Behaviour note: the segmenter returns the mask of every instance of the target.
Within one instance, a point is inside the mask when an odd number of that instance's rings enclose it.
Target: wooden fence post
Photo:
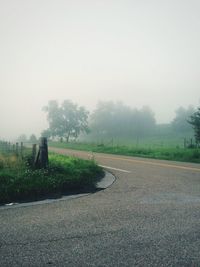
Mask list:
[[[23,142],[21,142],[20,145],[20,152],[22,158],[23,156]]]
[[[46,168],[48,164],[48,151],[47,138],[45,137],[41,137],[40,141],[39,150],[35,163],[35,166],[41,168]]]
[[[7,154],[8,150],[8,142],[5,142],[5,151]]]
[[[36,160],[36,156],[37,146],[38,145],[34,144],[32,146],[32,164],[34,165]]]
[[[11,149],[11,143],[9,141],[8,146],[8,150],[10,153]]]
[[[46,168],[48,164],[48,151],[47,138],[43,137],[42,137],[40,141],[40,163],[42,168]]]
[[[17,141],[16,146],[16,154],[18,157],[19,153],[19,143]]]

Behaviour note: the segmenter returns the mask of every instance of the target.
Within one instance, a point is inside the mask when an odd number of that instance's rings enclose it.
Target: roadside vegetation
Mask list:
[[[117,154],[131,156],[180,161],[200,163],[200,110],[190,106],[186,108],[180,106],[175,112],[175,117],[170,123],[162,124],[157,124],[154,112],[148,107],[136,108],[130,107],[120,102],[99,102],[92,114],[88,118],[88,113],[84,108],[78,109],[76,105],[72,105],[72,103],[65,101],[60,107],[56,101],[51,101],[45,109],[49,123],[49,129],[43,132],[51,141],[49,144],[50,146],[97,152]]]
[[[68,148],[82,150],[97,152],[117,154],[142,157],[190,162],[200,162],[200,108],[195,109],[193,106],[184,107],[180,107],[175,110],[175,117],[171,122],[163,124],[157,124],[154,113],[148,106],[140,108],[132,107],[126,105],[121,102],[103,101],[98,103],[95,110],[90,114],[84,107],[80,107],[68,100],[63,101],[60,105],[57,101],[53,100],[44,107],[50,127],[42,132],[42,136],[46,137],[51,140],[50,145],[56,147]],[[29,140],[32,143],[37,141],[33,134]],[[23,135],[21,137],[26,138]]]
[[[188,162],[200,163],[200,149],[194,149],[174,147],[155,147],[150,148],[146,147],[126,146],[120,145],[109,145],[90,143],[67,143],[55,142],[51,142],[50,141],[49,146],[61,148],[66,148],[80,150],[90,151],[94,152],[114,154],[121,155],[141,157],[158,159],[169,160]]]
[[[29,152],[22,158],[12,153],[4,153],[0,152],[0,204],[10,203],[11,202],[30,201],[44,199],[48,197],[59,197],[64,194],[94,191],[96,183],[103,175],[103,170],[92,161],[88,161],[71,157],[49,153],[49,163],[47,168],[43,169],[36,169],[31,166],[31,157]]]

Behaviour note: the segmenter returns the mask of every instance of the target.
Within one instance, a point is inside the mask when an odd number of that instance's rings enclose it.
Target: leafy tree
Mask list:
[[[30,142],[32,143],[36,143],[37,141],[37,139],[35,135],[33,134],[32,134],[29,139]]]
[[[195,138],[197,143],[199,144],[200,142],[200,107],[199,107],[196,112],[192,113],[194,114],[190,116],[190,120],[187,121],[193,126],[193,127],[195,134]]]
[[[49,130],[51,134],[52,138],[53,137],[65,138],[68,143],[71,137],[76,138],[78,137],[81,132],[87,132],[89,128],[88,127],[88,120],[89,112],[83,107],[79,107],[75,104],[70,101],[71,100],[66,100],[59,106],[58,102],[54,100],[50,101],[49,100],[48,106],[44,107],[44,111],[47,112],[47,117],[49,124]]]
[[[181,133],[185,132],[189,132],[193,129],[192,128],[190,124],[188,124],[188,120],[190,117],[194,112],[195,111],[193,106],[189,106],[188,108],[180,107],[175,111],[176,115],[174,119],[171,124],[172,128],[175,132]]]

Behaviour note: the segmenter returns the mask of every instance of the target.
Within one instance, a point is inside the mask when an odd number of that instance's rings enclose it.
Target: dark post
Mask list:
[[[48,164],[48,151],[47,138],[45,137],[41,137],[40,141],[39,150],[37,154],[36,161],[35,159],[35,164],[34,164],[36,168],[46,168]]]
[[[4,153],[6,151],[5,144],[5,140],[3,143],[3,149],[2,149]]]
[[[17,141],[16,146],[16,154],[18,157],[19,153],[19,143]]]
[[[20,145],[20,149],[21,157],[23,157],[23,142],[21,142]]]
[[[37,146],[38,145],[34,144],[32,146],[32,164],[35,164],[36,158],[36,154]]]
[[[7,151],[7,142],[4,143],[4,149],[6,153]]]
[[[41,137],[40,141],[39,152],[39,164],[41,168],[46,168],[48,164],[48,151],[47,138],[45,137]]]
[[[8,146],[9,153],[11,150],[11,143],[9,141]]]

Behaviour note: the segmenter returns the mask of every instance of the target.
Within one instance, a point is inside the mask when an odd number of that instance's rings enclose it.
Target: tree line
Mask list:
[[[47,119],[50,127],[42,132],[42,136],[68,142],[71,140],[75,140],[81,135],[90,134],[89,136],[94,139],[97,138],[112,138],[114,137],[127,138],[151,136],[156,134],[161,126],[156,123],[155,115],[153,111],[147,106],[140,108],[132,108],[120,102],[104,101],[98,103],[95,110],[90,114],[86,108],[73,103],[72,101],[68,100],[63,101],[60,105],[56,100],[48,101],[48,103],[42,110],[47,113]],[[194,130],[196,141],[198,144],[200,141],[200,108],[196,109],[190,105],[188,108],[180,107],[175,111],[175,117],[171,123],[163,126],[163,129],[176,133],[190,133]],[[35,140],[35,136],[33,134],[29,139]]]
[[[91,115],[90,120],[90,126],[92,134],[97,136],[108,137],[114,137],[116,136],[125,138],[141,136],[151,135],[154,131],[156,123],[155,116],[153,112],[150,108],[146,106],[140,109],[132,108],[120,102],[116,103],[112,102],[99,102],[97,107]]]

